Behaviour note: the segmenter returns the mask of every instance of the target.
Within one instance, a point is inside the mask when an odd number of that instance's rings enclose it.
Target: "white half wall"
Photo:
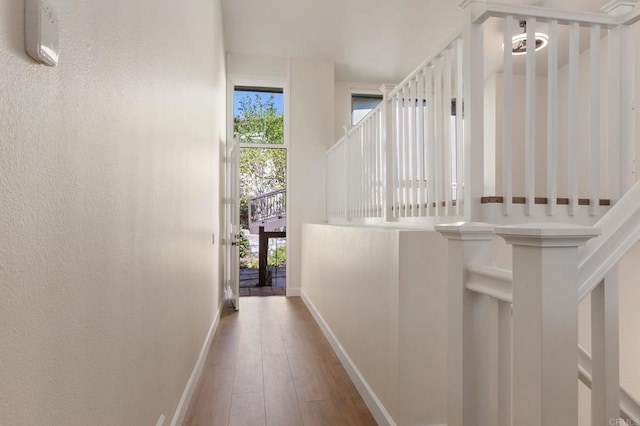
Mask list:
[[[178,4],[169,0],[118,0],[91,2],[52,1],[60,20],[60,64],[55,69],[36,64],[24,53],[24,1],[0,1],[0,284],[0,384],[0,423],[12,425],[155,425],[161,415],[172,419],[215,317],[220,300],[218,243],[220,239],[220,153],[225,142],[225,65],[220,0],[194,0]]]
[[[446,423],[446,241],[436,232],[425,230],[403,230],[304,224],[303,229],[302,262],[303,267],[302,292],[313,304],[384,408],[398,425],[427,425]]]

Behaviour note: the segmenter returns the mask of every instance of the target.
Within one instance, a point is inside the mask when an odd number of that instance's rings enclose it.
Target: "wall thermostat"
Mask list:
[[[56,12],[46,0],[25,0],[25,49],[29,56],[39,62],[48,66],[57,66],[59,54],[58,18]]]

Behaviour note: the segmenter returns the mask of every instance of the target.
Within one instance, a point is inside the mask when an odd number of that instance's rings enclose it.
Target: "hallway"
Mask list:
[[[279,426],[294,425],[317,426],[350,425],[376,425],[375,421],[313,318],[299,297],[241,298],[241,310],[237,313],[231,309],[224,310],[204,367],[200,384],[194,395],[183,425],[246,425],[250,426],[269,425]]]

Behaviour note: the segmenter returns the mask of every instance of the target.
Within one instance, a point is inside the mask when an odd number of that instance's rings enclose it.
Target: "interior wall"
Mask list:
[[[0,1],[0,236],[0,316],[2,349],[0,353],[1,423],[17,425],[155,424],[162,413],[171,420],[219,306],[218,240],[220,219],[219,155],[225,140],[225,70],[220,1],[195,0],[179,4],[168,0],[89,2],[51,2],[59,15],[61,56],[58,68],[37,65],[23,51],[23,0]]]
[[[302,292],[313,304],[390,415],[398,425],[422,425],[443,424],[446,420],[446,241],[434,231],[420,230],[402,230],[383,228],[345,227],[327,225],[304,225],[303,230],[303,261]]]
[[[261,57],[231,53],[227,53],[227,70],[230,75],[270,77],[288,78],[288,60],[285,58]]]
[[[335,81],[335,92],[334,97],[335,101],[334,112],[334,135],[333,142],[337,141],[344,136],[345,131],[344,128],[345,125],[350,125],[352,120],[351,113],[351,97],[352,93],[369,93],[373,91],[382,94],[379,90],[383,83],[364,83],[344,81]]]
[[[325,219],[326,192],[325,183],[325,151],[332,144],[334,111],[334,65],[331,61],[291,58],[290,63],[290,145],[288,163],[288,239],[287,244],[288,294],[295,294],[299,292],[301,280],[301,247],[303,223],[324,223]]]

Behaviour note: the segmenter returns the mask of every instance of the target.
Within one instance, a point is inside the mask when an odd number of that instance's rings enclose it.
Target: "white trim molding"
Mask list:
[[[300,297],[301,295],[301,288],[292,288],[288,286],[287,285],[286,292],[286,296],[289,297]]]
[[[300,289],[295,289],[300,291],[302,299],[326,337],[358,391],[367,406],[378,424],[385,426],[396,426],[395,422],[389,413],[376,395],[346,351],[340,343],[309,298],[304,291]]]
[[[223,298],[220,302],[218,308],[204,342],[197,360],[176,409],[170,425],[173,426],[177,426],[182,425],[194,393],[197,387],[208,352],[214,335],[217,329],[224,304],[226,300]]]

